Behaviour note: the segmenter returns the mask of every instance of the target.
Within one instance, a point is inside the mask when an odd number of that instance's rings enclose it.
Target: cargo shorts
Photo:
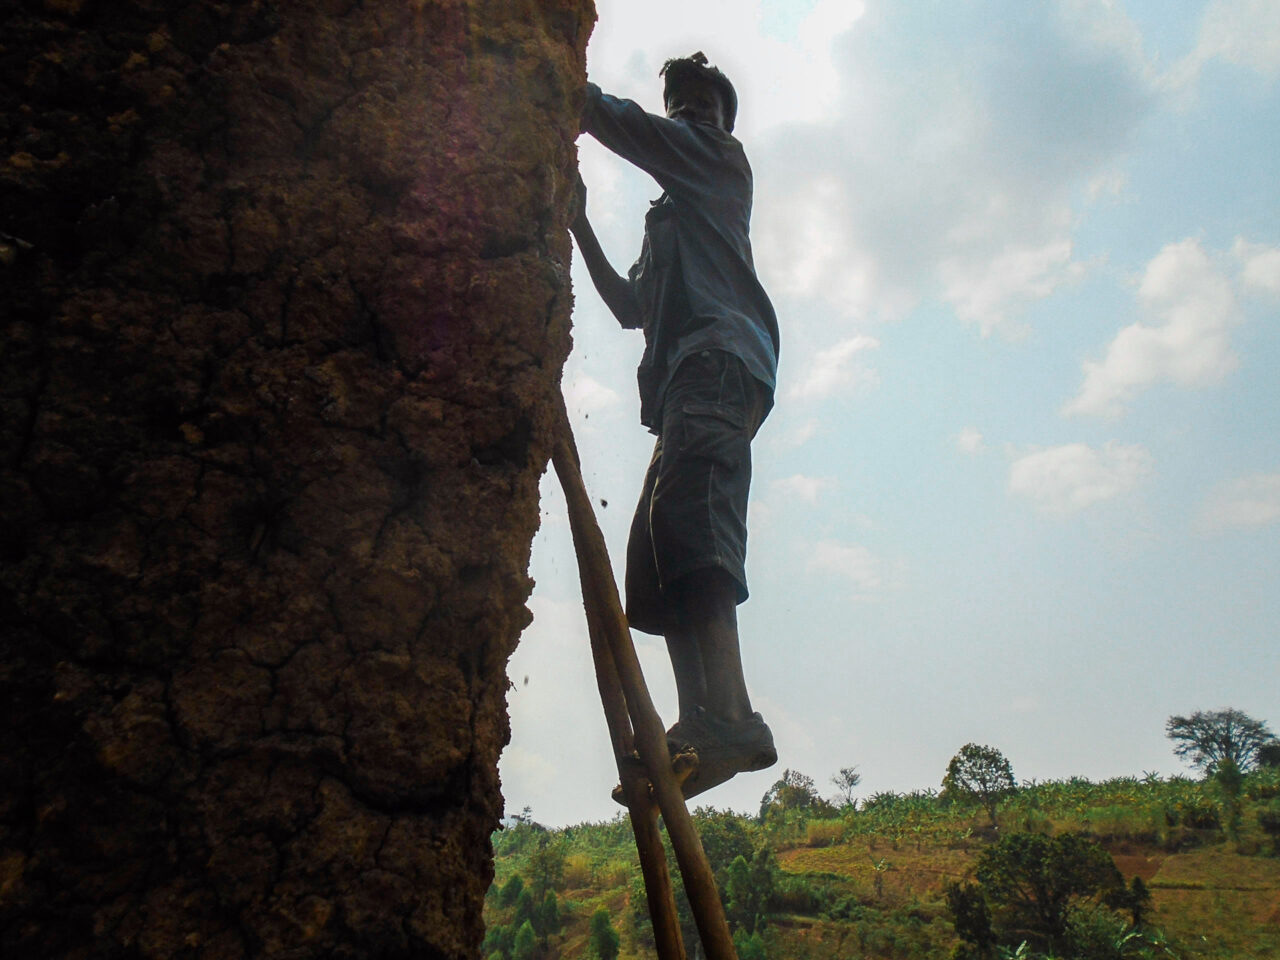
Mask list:
[[[748,598],[745,568],[748,499],[751,475],[751,444],[767,408],[766,388],[747,372],[740,359],[722,350],[705,350],[683,359],[666,388],[660,429],[629,535],[625,584],[627,617],[632,628],[663,636],[675,619],[670,587],[684,576],[699,570],[719,567],[731,575],[738,585],[738,603]]]

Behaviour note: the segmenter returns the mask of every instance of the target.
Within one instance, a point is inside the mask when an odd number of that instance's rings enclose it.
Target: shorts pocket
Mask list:
[[[748,456],[750,442],[746,432],[746,417],[741,411],[731,406],[706,401],[690,401],[681,405],[682,429],[680,445],[680,456],[704,458],[730,470],[736,470]]]

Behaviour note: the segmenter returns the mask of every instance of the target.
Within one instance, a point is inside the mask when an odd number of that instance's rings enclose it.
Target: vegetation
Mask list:
[[[838,792],[833,801],[835,805],[842,807],[855,807],[854,791],[861,781],[861,774],[857,772],[857,767],[842,767],[831,779]]]
[[[996,811],[999,800],[1014,790],[1016,784],[1010,763],[998,749],[969,742],[951,760],[942,783],[944,796],[981,803],[988,814],[992,828],[997,828]]]
[[[601,908],[593,913],[590,923],[590,936],[591,946],[595,956],[600,960],[616,960],[620,947],[620,939],[611,922],[608,909]]]
[[[1195,768],[1209,774],[1213,773],[1220,762],[1228,759],[1242,771],[1248,771],[1259,765],[1260,752],[1265,749],[1267,758],[1271,757],[1277,741],[1265,722],[1259,721],[1238,710],[1225,709],[1217,711],[1196,711],[1188,717],[1172,715],[1166,723],[1166,734],[1174,743],[1174,753]]]
[[[693,814],[718,883],[741,960],[843,960],[847,958],[954,960],[1116,960],[1177,957],[1186,960],[1280,957],[1276,904],[1280,899],[1280,768],[1259,766],[1245,773],[1221,763],[1204,779],[1148,775],[1093,782],[1078,778],[1008,785],[999,791],[999,834],[989,829],[990,815],[983,802],[962,803],[950,781],[943,792],[881,793],[837,806],[819,798],[811,778],[791,769],[769,788],[755,817],[700,807]],[[629,825],[625,819],[548,831],[525,814],[494,835],[497,875],[486,903],[487,935],[481,955],[490,960],[613,957],[622,960],[656,956]],[[677,883],[677,907],[688,943],[696,936],[686,900]]]

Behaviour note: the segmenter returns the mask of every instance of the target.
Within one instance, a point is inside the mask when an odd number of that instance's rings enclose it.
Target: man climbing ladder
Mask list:
[[[666,734],[670,753],[694,750],[699,763],[682,788],[690,798],[744,771],[763,769],[777,761],[771,730],[750,704],[741,658],[735,607],[748,597],[745,572],[746,518],[751,469],[750,444],[773,402],[779,339],[775,312],[755,273],[748,234],[753,180],[742,146],[732,135],[737,109],[737,95],[728,79],[700,54],[667,61],[662,70],[666,116],[656,116],[589,83],[581,129],[652,176],[665,191],[647,213],[641,254],[624,279],[609,264],[586,216],[586,187],[580,184],[580,208],[571,228],[597,290],[622,327],[644,330],[645,349],[638,373],[642,423],[658,436],[628,541],[625,611],[631,627],[665,637],[677,685],[680,716]]]

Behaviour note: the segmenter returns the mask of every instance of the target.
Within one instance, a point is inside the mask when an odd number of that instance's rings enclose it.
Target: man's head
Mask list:
[[[737,109],[737,94],[728,78],[718,69],[709,65],[706,56],[700,51],[688,57],[668,59],[659,72],[664,78],[664,100],[668,117],[695,122],[711,123],[729,132],[733,131]]]

